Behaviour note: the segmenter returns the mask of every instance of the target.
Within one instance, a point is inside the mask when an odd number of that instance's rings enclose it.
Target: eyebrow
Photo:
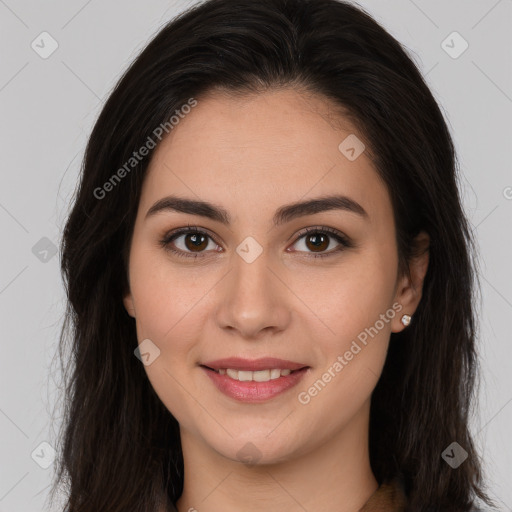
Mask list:
[[[285,205],[276,210],[273,219],[274,226],[280,225],[300,217],[331,210],[339,210],[351,212],[357,214],[366,219],[369,218],[368,214],[361,205],[349,197],[342,195],[331,195]],[[189,199],[171,195],[158,200],[148,211],[145,218],[152,216],[160,212],[167,211],[173,211],[205,217],[229,226],[231,223],[231,217],[228,211],[221,207],[212,203],[206,201]]]

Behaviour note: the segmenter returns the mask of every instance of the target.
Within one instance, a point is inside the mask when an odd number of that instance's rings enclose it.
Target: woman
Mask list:
[[[58,478],[69,482],[68,511],[215,511],[220,510],[469,511],[479,499],[491,505],[483,487],[480,463],[467,425],[476,370],[471,236],[456,185],[457,166],[453,143],[441,112],[420,73],[401,45],[362,9],[336,0],[209,0],[184,13],[163,28],[124,74],[103,108],[87,146],[82,175],[62,241],[62,265],[70,305],[61,343],[71,326],[72,372],[67,381],[67,412]]]

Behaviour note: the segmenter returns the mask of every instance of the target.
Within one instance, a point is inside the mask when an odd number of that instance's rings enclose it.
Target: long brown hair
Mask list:
[[[472,234],[462,208],[457,183],[458,165],[452,139],[439,107],[408,52],[362,8],[337,0],[209,0],[189,9],[163,27],[122,76],[104,106],[88,141],[79,183],[63,235],[61,253],[68,303],[59,352],[65,381],[65,411],[54,491],[59,484],[66,485],[68,512],[156,511],[159,504],[177,500],[183,489],[183,462],[178,423],[156,395],[139,360],[134,355],[137,343],[134,319],[125,312],[122,298],[128,287],[126,262],[143,180],[152,154],[126,169],[126,162],[181,106],[218,86],[232,94],[256,93],[278,87],[299,87],[333,100],[364,135],[379,173],[387,185],[394,210],[401,272],[406,272],[415,235],[424,229],[431,237],[429,264],[421,300],[410,328],[391,336],[389,351],[381,377],[372,396],[370,419],[370,463],[378,482],[400,475],[405,483],[411,511],[468,511],[477,497],[492,505],[484,490],[480,463],[468,426],[477,374],[475,309],[476,277]],[[455,470],[440,455],[454,441],[468,453],[468,458]],[[112,175],[125,166],[122,179],[112,181]]]

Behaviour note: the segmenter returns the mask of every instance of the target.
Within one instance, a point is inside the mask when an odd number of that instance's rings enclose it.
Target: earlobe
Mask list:
[[[127,312],[131,317],[135,318],[135,310],[131,293],[129,293],[123,297],[123,303],[125,308]]]
[[[392,332],[399,332],[406,328],[412,321],[413,314],[416,310],[421,299],[424,281],[428,269],[429,259],[429,253],[430,237],[426,232],[422,231],[415,239],[415,251],[409,262],[409,274],[401,277],[399,287],[398,285],[395,301],[401,304],[402,308],[399,314],[396,316],[392,325]]]

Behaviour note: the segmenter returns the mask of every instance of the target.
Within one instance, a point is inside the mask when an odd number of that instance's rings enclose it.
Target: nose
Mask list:
[[[254,261],[246,260],[236,254],[233,263],[218,290],[218,305],[216,311],[216,321],[220,328],[244,339],[256,340],[269,336],[269,333],[278,333],[285,330],[289,325],[292,315],[292,294],[283,277],[275,267],[270,268],[268,254],[263,251]]]

